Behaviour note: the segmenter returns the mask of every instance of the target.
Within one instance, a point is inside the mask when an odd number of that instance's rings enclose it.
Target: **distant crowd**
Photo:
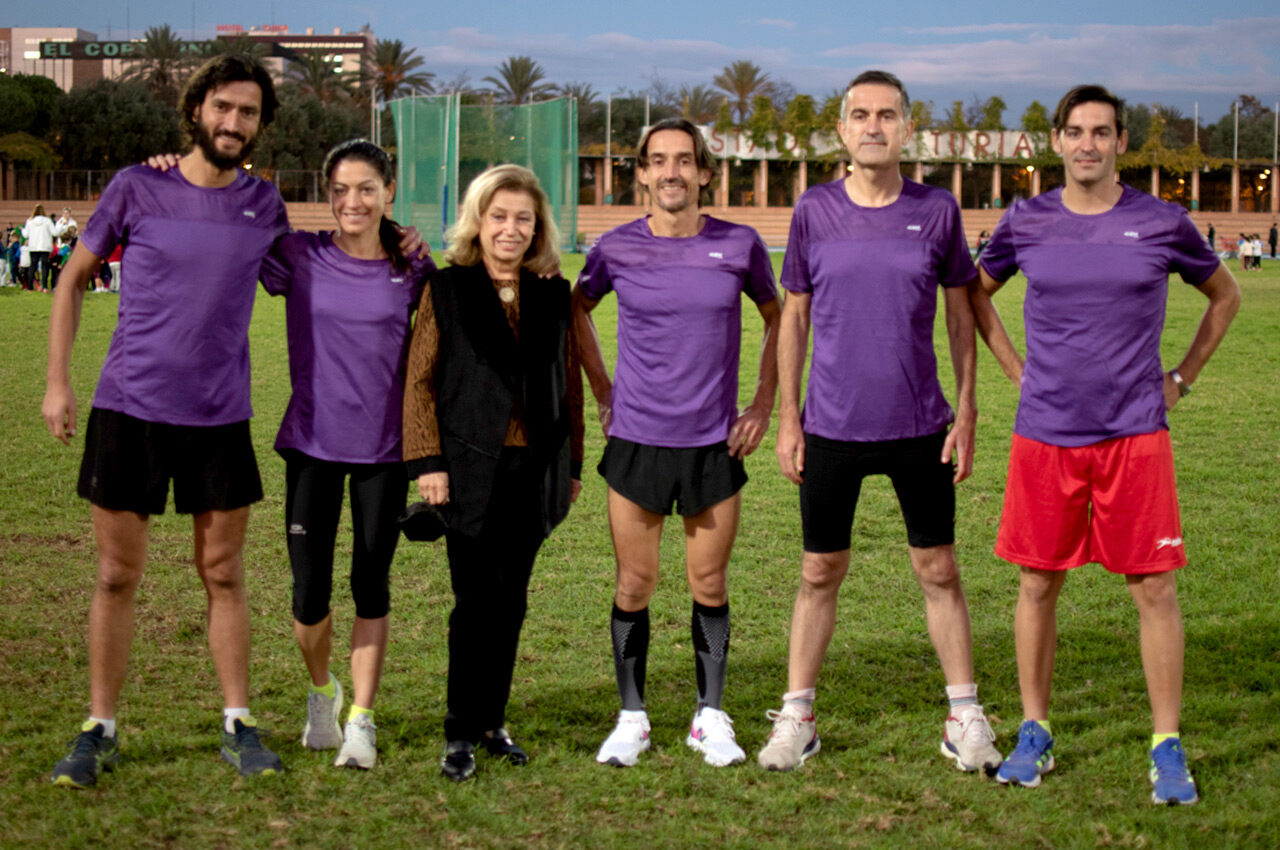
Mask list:
[[[30,216],[23,225],[7,224],[0,239],[0,286],[20,287],[26,291],[45,292],[52,290],[60,272],[78,241],[79,226],[69,207],[63,207],[56,221],[46,214],[43,204],[36,204]],[[117,248],[113,255],[102,261],[90,283],[90,290],[97,292],[118,291],[121,248]]]

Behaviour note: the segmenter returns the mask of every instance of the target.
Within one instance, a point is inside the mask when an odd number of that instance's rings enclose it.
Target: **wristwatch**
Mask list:
[[[1191,385],[1185,382],[1177,369],[1172,369],[1169,374],[1178,389],[1180,397],[1184,397],[1190,394],[1192,390]]]

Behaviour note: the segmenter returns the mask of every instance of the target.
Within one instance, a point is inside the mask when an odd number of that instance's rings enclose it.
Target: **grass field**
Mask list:
[[[1280,847],[1280,528],[1280,263],[1261,271],[1241,276],[1244,304],[1225,343],[1172,419],[1190,565],[1179,577],[1188,640],[1183,734],[1204,801],[1188,809],[1151,807],[1145,755],[1151,725],[1138,654],[1137,618],[1122,582],[1094,565],[1077,571],[1063,592],[1053,716],[1058,766],[1038,790],[1010,789],[955,770],[936,753],[945,709],[943,681],[925,633],[922,600],[908,566],[901,520],[887,480],[868,482],[855,529],[853,561],[817,702],[824,751],[796,773],[766,775],[753,762],[785,684],[787,632],[801,549],[796,493],[777,471],[770,437],[749,462],[743,524],[730,574],[734,630],[727,703],[750,761],[734,768],[712,769],[682,745],[695,694],[679,524],[670,522],[664,541],[664,577],[654,601],[648,699],[655,748],[633,770],[604,769],[591,758],[618,709],[607,632],[613,573],[601,479],[589,473],[585,495],[542,551],[535,574],[508,724],[534,760],[521,770],[482,759],[476,779],[457,787],[438,776],[450,592],[443,546],[402,543],[393,570],[392,639],[377,711],[381,763],[369,774],[334,769],[329,756],[300,749],[307,679],[290,631],[289,574],[282,532],[284,465],[270,447],[288,395],[283,302],[260,296],[252,325],[254,430],[267,498],[253,510],[245,556],[253,621],[253,710],[289,769],[283,776],[244,780],[218,758],[216,732],[221,704],[204,641],[204,598],[190,563],[190,520],[169,513],[153,522],[149,571],[139,595],[136,640],[118,717],[124,758],[117,771],[83,794],[53,789],[47,776],[88,710],[85,623],[96,567],[88,507],[73,492],[80,451],[52,441],[41,422],[48,297],[0,292],[0,337],[8,340],[0,376],[0,845],[7,847],[770,847]],[[992,555],[1016,394],[984,349],[980,354],[977,470],[958,492],[958,548],[972,615],[980,694],[1006,753],[1020,721],[1012,630],[1017,570]],[[88,295],[72,372],[83,422],[115,319],[115,296]],[[1175,362],[1191,338],[1205,299],[1174,279],[1164,344],[1166,364]],[[742,397],[750,394],[761,323],[747,306]],[[1016,340],[1021,334],[1019,281],[996,300]],[[613,298],[595,313],[607,350],[613,348]],[[351,623],[343,579],[334,595],[339,634]],[[599,459],[602,438],[589,428],[588,469]],[[944,386],[954,387],[942,336],[938,338]],[[582,258],[567,257],[566,274],[575,275]],[[341,652],[334,669],[349,684]]]

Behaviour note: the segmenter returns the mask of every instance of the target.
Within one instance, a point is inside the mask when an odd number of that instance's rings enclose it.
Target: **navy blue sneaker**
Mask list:
[[[51,782],[56,785],[76,789],[85,789],[95,784],[101,772],[111,770],[120,757],[116,737],[105,737],[103,724],[86,721],[74,742],[71,752],[56,765],[51,774]]]
[[[278,756],[262,744],[256,722],[250,717],[233,719],[234,733],[227,733],[223,728],[221,754],[223,759],[236,767],[240,775],[245,776],[259,775],[266,776],[278,774],[283,771],[283,766]]]
[[[1054,768],[1054,758],[1052,754],[1053,739],[1043,726],[1033,720],[1026,720],[1019,729],[1018,742],[1014,750],[999,767],[996,773],[996,779],[999,783],[1018,785],[1030,788],[1037,787],[1041,782],[1041,776]]]
[[[1185,752],[1178,738],[1171,738],[1164,741],[1150,752],[1151,762],[1149,777],[1153,787],[1151,798],[1155,805],[1191,805],[1199,800],[1194,780],[1187,767]]]

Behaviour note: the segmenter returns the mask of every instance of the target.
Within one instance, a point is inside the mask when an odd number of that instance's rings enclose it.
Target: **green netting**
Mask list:
[[[418,96],[395,100],[389,103],[395,126],[398,171],[394,218],[402,224],[415,226],[435,250],[443,246],[443,230],[453,218],[452,187],[456,184],[457,166],[457,104],[454,95],[439,96]]]
[[[436,250],[443,246],[443,231],[455,220],[458,203],[472,179],[488,167],[501,163],[516,163],[533,169],[552,204],[564,247],[576,245],[578,184],[576,101],[568,97],[529,105],[461,105],[456,95],[418,96],[395,100],[389,104],[395,122],[399,173],[395,213],[397,220],[415,225]]]

